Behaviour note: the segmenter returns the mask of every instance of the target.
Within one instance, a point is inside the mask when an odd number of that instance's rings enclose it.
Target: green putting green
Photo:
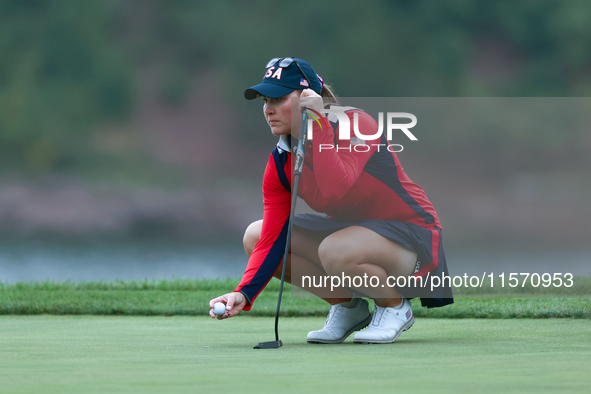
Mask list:
[[[421,392],[455,393],[591,392],[591,321],[587,319],[440,319],[418,318],[413,328],[402,335],[396,343],[387,345],[356,345],[351,338],[341,345],[310,345],[305,342],[306,332],[323,326],[324,318],[281,318],[280,333],[284,347],[271,350],[252,350],[258,342],[273,340],[273,318],[240,316],[223,322],[204,317],[40,316],[0,316],[0,392],[94,392],[215,393],[237,392],[241,393],[282,392],[307,393]]]

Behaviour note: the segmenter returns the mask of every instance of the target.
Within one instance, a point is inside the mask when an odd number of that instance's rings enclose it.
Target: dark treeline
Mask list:
[[[86,166],[101,155],[92,149],[95,130],[105,125],[131,122],[144,92],[153,90],[164,105],[187,110],[185,102],[201,77],[212,74],[228,107],[239,108],[243,89],[261,78],[262,65],[272,56],[293,55],[308,59],[337,89],[338,95],[355,97],[490,96],[588,96],[591,91],[591,5],[587,0],[555,1],[432,1],[428,0],[319,2],[310,0],[291,2],[259,1],[117,0],[84,1],[8,0],[0,1],[0,165],[4,171],[69,171]],[[516,141],[536,140],[535,152],[557,153],[554,139],[540,139],[533,135],[514,135]],[[481,130],[475,138],[477,146],[494,145],[497,138],[510,145],[512,135],[497,135],[494,130]],[[159,69],[160,79],[141,78],[153,68]],[[237,127],[234,132],[241,141],[250,129]],[[585,130],[573,130],[569,136],[576,141]]]

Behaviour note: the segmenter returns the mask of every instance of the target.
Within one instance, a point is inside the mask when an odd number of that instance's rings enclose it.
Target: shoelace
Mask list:
[[[385,310],[385,308],[380,308],[376,307],[376,309],[374,312],[374,316],[373,316],[371,324],[377,326],[381,323],[380,322]],[[378,316],[379,314],[379,318]]]
[[[333,316],[340,312],[341,308],[342,308],[341,306],[333,305],[330,309],[327,318],[325,325],[325,326],[328,325]]]

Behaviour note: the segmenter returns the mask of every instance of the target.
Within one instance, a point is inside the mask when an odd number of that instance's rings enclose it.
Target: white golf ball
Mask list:
[[[225,304],[221,302],[218,302],[214,304],[213,310],[216,315],[223,315],[226,311],[226,306]]]

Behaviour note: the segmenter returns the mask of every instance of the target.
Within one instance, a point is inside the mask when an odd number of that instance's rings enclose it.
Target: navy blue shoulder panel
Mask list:
[[[280,151],[277,147],[272,151],[272,155],[274,159],[275,164],[279,179],[282,184],[287,191],[291,193],[291,189],[287,175],[284,170],[288,159],[288,153],[284,151]]]

